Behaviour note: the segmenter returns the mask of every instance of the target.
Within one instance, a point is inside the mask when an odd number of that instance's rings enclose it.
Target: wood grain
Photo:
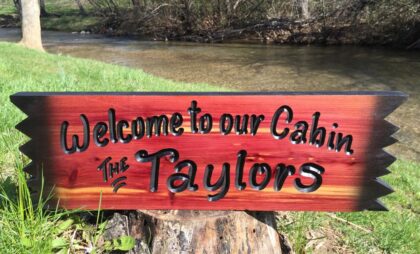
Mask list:
[[[20,148],[32,161],[24,170],[33,176],[28,182],[35,193],[40,189],[40,176],[44,175],[46,191],[53,189],[55,202],[59,200],[59,206],[67,208],[97,209],[102,196],[102,209],[185,209],[208,210],[266,210],[356,211],[365,209],[382,210],[386,209],[377,199],[392,192],[391,188],[377,178],[390,172],[386,168],[394,161],[394,157],[384,152],[382,148],[397,141],[390,136],[399,129],[383,119],[407,98],[404,94],[397,92],[331,93],[20,93],[13,95],[10,99],[29,117],[17,125],[17,129],[32,139]],[[92,140],[92,129],[97,122],[108,122],[107,112],[111,107],[116,113],[116,121],[123,120],[130,121],[140,116],[144,118],[163,114],[169,117],[175,112],[179,112],[183,118],[184,133],[180,136],[171,135],[146,137],[126,143],[110,143],[104,147],[97,147]],[[281,116],[278,125],[279,133],[285,126],[293,130],[293,125],[298,121],[306,121],[310,127],[314,112],[320,112],[319,126],[325,127],[327,133],[333,130],[332,124],[337,123],[336,133],[352,134],[354,154],[348,155],[342,150],[338,152],[328,149],[326,145],[318,148],[309,144],[292,144],[288,138],[275,140],[270,132],[270,124],[276,110],[284,104],[293,109],[293,119],[290,124],[285,124],[285,113]],[[179,160],[193,160],[197,165],[196,182],[198,191],[185,190],[179,193],[170,192],[166,184],[168,177],[175,172],[175,164],[166,159],[161,159],[157,192],[150,192],[151,163],[141,163],[135,160],[135,153],[142,149],[154,153],[165,148],[173,148],[179,152]],[[266,188],[260,191],[252,189],[249,185],[248,172],[254,163],[267,163],[273,170],[278,163],[295,166],[297,173],[287,177],[282,189],[278,192],[273,190],[274,174]],[[230,134],[222,136],[219,130],[220,116],[225,113],[236,115],[252,114],[265,116],[255,136]],[[225,197],[213,202],[208,201],[207,196],[216,193],[204,189],[203,180],[206,164],[214,165],[212,184],[220,177],[223,162],[231,164],[229,189]],[[90,133],[90,144],[87,151],[65,154],[60,144],[60,132],[63,121],[69,122],[67,143],[71,144],[71,134],[83,135],[81,113],[89,119]],[[302,193],[294,187],[295,179],[300,178],[307,185],[313,181],[298,174],[299,168],[304,163],[316,163],[325,169],[319,189],[309,193]],[[209,134],[191,133],[190,116],[187,111],[193,101],[197,101],[200,110],[199,117],[206,113],[213,115],[213,129]],[[109,155],[116,160],[125,156],[130,166],[127,170],[105,183],[97,166]],[[241,191],[234,186],[237,155],[239,150],[247,150],[243,179],[247,186]],[[112,180],[122,176],[127,177],[126,184],[115,193],[111,185]],[[130,134],[127,127],[123,135]],[[262,181],[263,174],[256,179]],[[109,131],[104,137],[110,138]],[[187,173],[187,169],[182,169],[182,173]]]

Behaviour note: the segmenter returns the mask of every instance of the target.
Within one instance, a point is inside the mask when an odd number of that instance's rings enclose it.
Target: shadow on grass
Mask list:
[[[11,200],[15,202],[17,202],[18,196],[17,197],[18,188],[17,184],[11,179],[13,178],[9,176],[5,178],[0,178],[0,191],[1,195],[5,195],[6,196]],[[4,207],[4,200],[2,197],[0,200],[0,209],[3,209]]]

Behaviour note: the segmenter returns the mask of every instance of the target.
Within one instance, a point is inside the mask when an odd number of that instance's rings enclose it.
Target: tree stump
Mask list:
[[[130,235],[136,239],[136,247],[129,253],[265,253],[287,253],[291,251],[289,246],[278,233],[276,229],[275,216],[273,212],[214,211],[192,211],[176,210],[166,211],[150,210],[146,211],[133,211],[125,213],[115,213],[110,221],[104,235],[105,241],[124,235]]]

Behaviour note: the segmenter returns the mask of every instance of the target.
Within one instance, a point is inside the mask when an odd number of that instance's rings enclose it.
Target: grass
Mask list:
[[[84,7],[89,14],[84,16],[80,15],[78,7],[76,5],[74,0],[60,0],[58,1],[52,1],[46,3],[47,12],[52,15],[45,17],[41,18],[41,23],[42,29],[49,30],[65,31],[72,32],[76,31],[77,32],[99,26],[103,23],[103,18],[93,14],[90,5],[85,2]]]
[[[1,205],[0,209],[1,213],[0,218],[0,248],[3,253],[49,253],[53,248],[53,244],[58,228],[54,226],[61,218],[65,216],[67,212],[63,211],[59,211],[49,212],[43,209],[44,204],[42,200],[36,206],[32,204],[31,196],[25,181],[24,171],[18,170],[17,176],[18,178],[18,185],[15,196],[11,192],[14,188],[10,188],[11,184],[8,184],[8,189],[2,189],[0,196]],[[3,181],[2,186],[6,186]],[[6,182],[10,182],[8,179]]]
[[[0,15],[8,15],[16,13],[16,10],[12,3],[12,1],[11,1],[6,4],[2,3],[0,3]]]
[[[386,212],[375,212],[371,211],[348,213],[335,213],[335,214],[316,212],[303,212],[287,214],[290,223],[279,222],[281,232],[285,233],[292,242],[297,253],[311,252],[315,250],[307,247],[309,242],[314,240],[307,233],[311,231],[320,231],[324,232],[329,229],[335,230],[335,234],[340,235],[340,241],[335,243],[342,246],[332,246],[335,247],[345,247],[357,253],[420,253],[420,235],[419,231],[420,227],[420,164],[416,162],[411,162],[399,160],[390,167],[391,172],[393,173],[382,178],[393,187],[396,192],[381,199],[390,211]],[[322,237],[327,237],[324,233]]]
[[[72,32],[79,32],[84,30],[88,30],[92,27],[97,26],[100,22],[101,18],[93,16],[89,16],[69,15],[57,17],[50,17],[42,18],[41,21],[42,25],[42,29],[49,30],[63,31]]]
[[[135,244],[135,239],[130,236],[122,236],[117,238],[112,241],[105,241],[101,238],[106,228],[107,221],[103,219],[99,204],[95,225],[87,223],[78,216],[81,211],[74,210],[72,211],[44,209],[47,205],[49,198],[39,199],[34,205],[31,195],[31,193],[26,183],[26,176],[22,169],[22,165],[17,165],[16,172],[17,179],[14,184],[10,177],[3,179],[0,183],[0,248],[4,254],[25,253],[54,253],[58,254],[73,253],[102,253],[116,251],[118,252],[131,250]],[[41,192],[40,196],[42,196],[42,187]]]
[[[59,236],[68,228],[63,226],[65,222],[65,218],[77,211],[67,211],[55,209],[49,210],[44,209],[48,200],[48,194],[46,199],[38,199],[37,203],[33,202],[30,191],[26,183],[26,175],[23,171],[23,161],[17,161],[14,171],[14,181],[10,175],[6,177],[3,175],[0,179],[0,249],[2,253],[50,253],[54,250],[59,250],[57,243],[59,243],[61,238]],[[43,195],[41,187],[41,196]]]
[[[79,14],[79,10],[74,0],[56,0],[52,1],[46,1],[46,10],[50,15],[46,17],[41,17],[41,23],[42,29],[49,30],[63,31],[72,32],[76,31],[77,32],[84,30],[87,30],[93,27],[99,26],[102,22],[102,18],[93,14],[90,4],[84,2],[84,7],[89,14],[84,16]],[[0,1],[0,15],[8,15],[17,14],[16,8],[14,6],[12,0],[8,1]]]
[[[205,84],[192,84],[176,82],[156,77],[141,71],[94,61],[41,53],[9,43],[0,43],[0,105],[2,113],[0,117],[0,176],[19,175],[21,166],[28,162],[18,151],[18,147],[28,139],[14,129],[15,125],[24,118],[23,114],[11,104],[8,97],[17,91],[216,91],[221,89]],[[322,232],[321,237],[329,238],[324,232],[331,231],[335,234],[333,250],[340,252],[344,249],[360,253],[420,253],[420,182],[420,163],[399,160],[390,169],[394,172],[384,178],[396,191],[392,194],[382,199],[390,211],[386,212],[327,213],[315,212],[303,212],[287,213],[288,222],[280,221],[280,232],[287,235],[297,253],[310,252],[317,252],[316,248],[309,246],[314,240],[308,232]],[[45,244],[46,248],[51,248],[53,241],[57,245],[66,243],[62,239],[68,239],[68,231],[57,231],[55,222],[59,220],[60,224],[68,221],[67,214],[53,214],[43,215],[35,208],[34,213],[38,214],[31,223],[34,227],[25,224],[24,230],[32,243]],[[0,205],[0,248],[4,253],[5,248],[23,250],[25,240],[21,241],[20,236],[22,221],[6,229],[2,221],[6,220],[11,224],[12,219],[20,214],[19,209],[9,210]],[[87,225],[76,216],[71,216],[72,223],[70,232],[82,232],[87,237],[78,244],[83,247],[94,245],[101,228],[98,224],[94,227]],[[3,181],[2,186],[13,185],[15,182]],[[15,234],[14,239],[9,239],[9,234]],[[25,207],[29,205],[26,201],[21,204]],[[109,248],[111,243],[101,248]]]
[[[372,230],[372,234],[363,234],[361,238],[359,233],[344,226],[341,230],[346,237],[346,242],[362,252],[368,252],[374,245],[380,250],[387,253],[393,252],[396,253],[420,253],[420,236],[419,232],[420,226],[420,166],[418,163],[399,161],[390,168],[394,173],[383,178],[395,189],[396,193],[382,199],[391,211],[384,213],[379,213],[371,212],[359,213],[339,214],[345,219]]]

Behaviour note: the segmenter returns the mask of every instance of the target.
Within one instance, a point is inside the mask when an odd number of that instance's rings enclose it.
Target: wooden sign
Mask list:
[[[390,172],[386,168],[396,159],[381,149],[397,141],[390,136],[398,129],[383,119],[403,102],[407,96],[399,92],[324,92],[320,93],[19,93],[11,96],[11,101],[29,116],[16,127],[31,140],[20,148],[32,161],[25,169],[32,177],[29,183],[33,191],[39,191],[42,175],[45,180],[44,193],[53,190],[54,198],[64,208],[97,209],[101,200],[101,209],[185,209],[208,210],[301,210],[328,211],[385,210],[378,198],[392,192],[391,188],[377,178]]]

